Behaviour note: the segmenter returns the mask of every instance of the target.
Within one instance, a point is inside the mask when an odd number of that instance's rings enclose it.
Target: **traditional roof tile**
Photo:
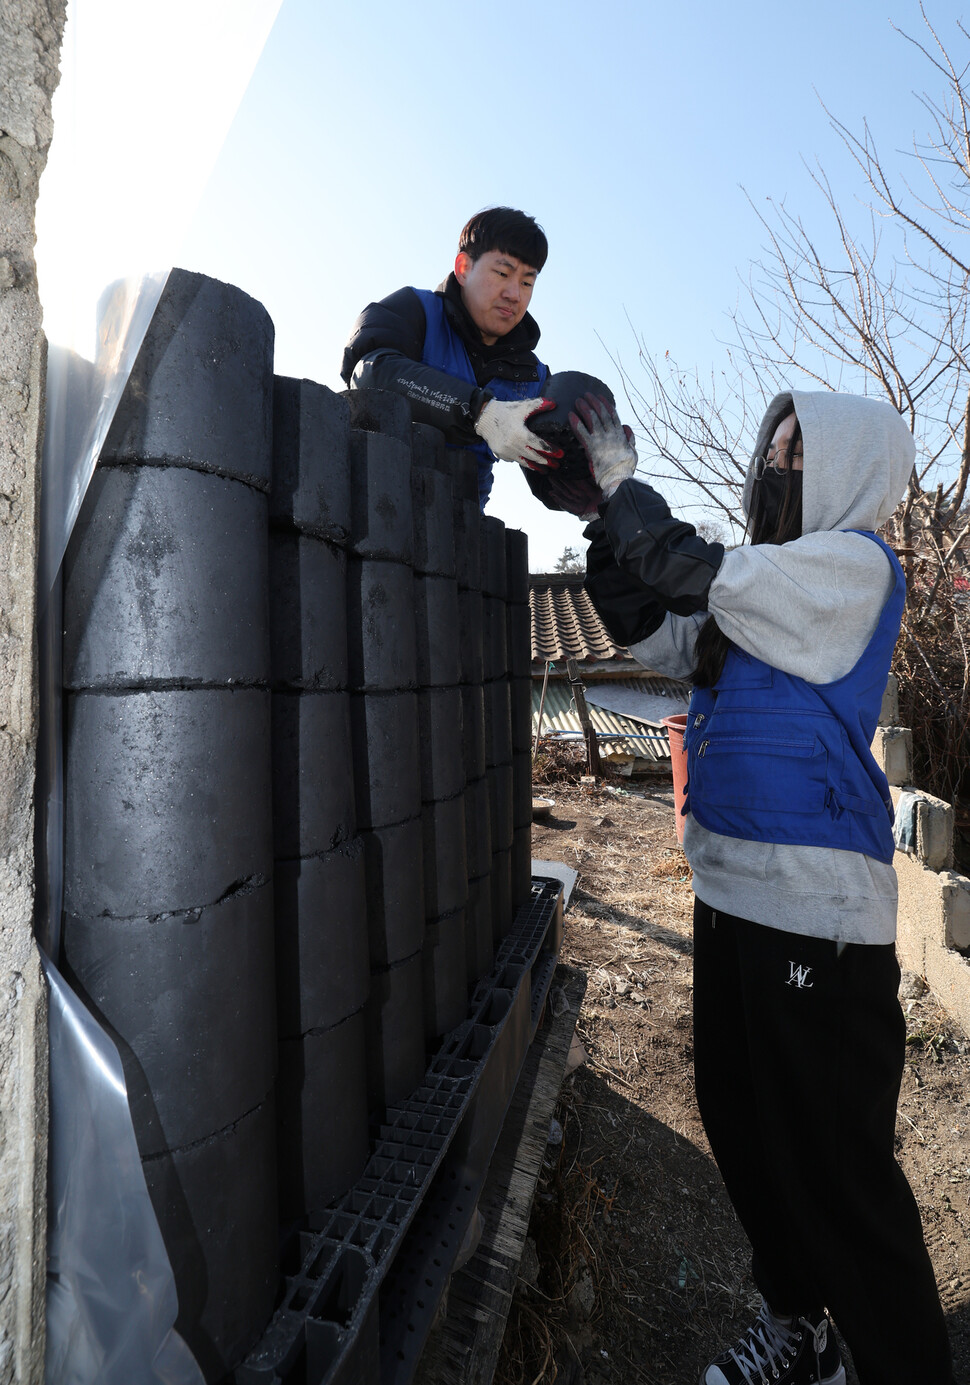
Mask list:
[[[601,662],[615,660],[618,665],[634,663],[627,651],[612,640],[583,587],[584,573],[540,574],[530,576],[530,604],[532,616],[532,661],[575,659],[579,662]]]

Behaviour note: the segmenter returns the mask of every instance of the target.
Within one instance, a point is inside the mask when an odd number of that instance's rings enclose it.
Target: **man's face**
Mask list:
[[[463,302],[471,318],[482,334],[483,343],[490,346],[509,332],[522,320],[530,302],[537,272],[534,268],[501,251],[492,250],[484,253],[475,261],[465,252],[459,252],[455,262],[455,274],[461,289]]]

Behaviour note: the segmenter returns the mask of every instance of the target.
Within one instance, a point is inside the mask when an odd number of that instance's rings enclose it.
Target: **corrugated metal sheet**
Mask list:
[[[611,713],[588,702],[590,718],[603,754],[615,754],[625,758],[632,756],[656,762],[670,758],[666,732],[662,730],[653,731],[642,722]],[[582,738],[582,729],[573,699],[571,687],[567,680],[550,678],[547,688],[542,720],[543,732],[573,733]],[[673,690],[682,691],[683,685],[674,680],[657,677],[622,679],[622,686],[629,686],[645,692],[670,695]],[[533,722],[533,737],[536,733],[543,680],[534,678],[532,688]],[[672,702],[672,712],[680,709]]]

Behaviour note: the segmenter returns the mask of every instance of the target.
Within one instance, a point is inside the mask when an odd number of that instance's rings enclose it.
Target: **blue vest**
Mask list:
[[[700,825],[715,833],[744,840],[854,850],[888,863],[893,859],[893,807],[886,778],[870,752],[905,599],[905,583],[901,567],[888,546],[874,533],[858,530],[885,549],[896,579],[870,642],[852,670],[836,682],[820,685],[784,673],[732,645],[716,688],[696,688],[691,697],[685,741],[688,759],[688,796],[686,806]]]
[[[474,385],[479,383],[463,343],[448,321],[441,296],[426,290],[414,289],[425,309],[426,325],[422,362]],[[532,381],[513,381],[497,378],[489,380],[484,385],[498,400],[509,401],[540,397],[548,374],[548,368],[538,361],[539,379]],[[468,447],[478,459],[480,505],[483,511],[492,487],[492,473],[495,456],[483,440]]]

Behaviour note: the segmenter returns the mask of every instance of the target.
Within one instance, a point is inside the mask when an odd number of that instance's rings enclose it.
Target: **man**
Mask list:
[[[395,391],[410,401],[413,420],[440,428],[451,445],[470,448],[478,455],[480,504],[484,508],[492,486],[493,463],[500,458],[534,469],[554,467],[562,451],[529,431],[527,419],[555,405],[540,396],[549,370],[533,353],[541,332],[528,310],[535,282],[549,252],[545,234],[532,217],[511,208],[497,207],[476,214],[462,230],[454,270],[435,292],[406,287],[366,307],[357,320],[343,356],[341,376],[351,388],[376,388]]]

